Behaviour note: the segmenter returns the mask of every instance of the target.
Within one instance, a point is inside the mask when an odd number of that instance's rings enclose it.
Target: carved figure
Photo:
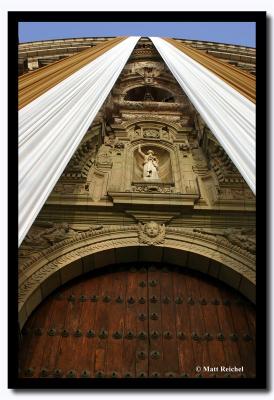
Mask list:
[[[28,233],[23,243],[23,247],[25,246],[29,246],[42,248],[46,248],[50,245],[60,242],[65,239],[71,238],[77,234],[101,229],[104,227],[101,225],[90,225],[86,227],[81,227],[80,225],[76,225],[72,226],[66,223],[55,224],[53,223],[46,223],[46,226],[41,226],[42,229],[40,229],[38,224],[38,230],[36,229],[32,232]]]
[[[155,181],[155,180],[159,181],[160,179],[158,174],[159,164],[158,159],[154,154],[153,150],[148,150],[146,154],[142,152],[140,145],[139,144],[138,151],[139,153],[142,157],[144,159],[143,164],[143,179],[146,181]]]
[[[152,245],[163,243],[165,238],[165,228],[164,224],[162,225],[159,224],[153,221],[151,221],[143,225],[140,222],[138,226],[139,234],[139,239],[140,243],[142,243]]]
[[[54,241],[55,242],[59,242],[65,238],[69,230],[69,225],[65,223],[57,224],[48,223],[45,229],[38,231],[39,232],[35,231],[32,233],[31,232],[26,235],[24,242],[25,245],[36,246],[43,246],[47,247],[48,244],[52,245]]]
[[[232,244],[237,246],[247,251],[252,254],[256,254],[256,247],[255,230],[252,228],[242,228],[238,229],[234,228],[228,228],[220,230],[213,229],[209,231],[205,229],[199,229],[195,228],[193,232],[198,232],[200,233],[214,236],[220,240],[228,240]]]
[[[113,135],[106,135],[104,138],[104,145],[107,146],[111,147],[112,148],[114,147],[118,140],[115,136],[115,135],[111,134]]]

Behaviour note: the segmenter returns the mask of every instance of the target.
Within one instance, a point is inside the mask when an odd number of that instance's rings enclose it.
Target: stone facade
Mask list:
[[[142,38],[138,43],[107,99],[93,122],[19,249],[19,299],[20,321],[21,327],[31,312],[47,294],[72,277],[101,266],[117,262],[140,260],[157,261],[171,260],[174,264],[186,265],[217,277],[239,290],[255,302],[255,198],[239,173],[223,149],[194,108],[148,39]],[[107,39],[102,38],[60,40],[19,45],[19,57],[31,70]],[[255,49],[212,43],[183,41],[255,74]],[[152,180],[149,171],[155,169],[157,173]],[[151,154],[150,161],[143,156]]]

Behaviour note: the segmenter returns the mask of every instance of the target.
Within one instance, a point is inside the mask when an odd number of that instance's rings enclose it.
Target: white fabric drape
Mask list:
[[[113,86],[140,37],[129,37],[61,82],[33,101],[19,111],[19,246],[54,187],[65,168]]]
[[[213,73],[166,41],[160,38],[150,37],[150,38],[172,73],[206,123],[236,166],[255,195],[255,181],[256,177],[255,166],[255,106],[252,102],[242,95]]]

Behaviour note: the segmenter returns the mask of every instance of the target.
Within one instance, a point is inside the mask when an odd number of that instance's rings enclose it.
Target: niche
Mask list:
[[[150,86],[141,86],[129,90],[126,94],[125,99],[127,101],[145,101],[166,102],[171,102],[171,103],[175,102],[175,100],[173,94],[169,91],[161,88]]]
[[[133,153],[133,182],[150,182],[169,183],[173,183],[170,155],[169,151],[167,150],[152,144],[141,145],[141,152],[145,155],[151,154],[157,161],[158,167],[157,171],[158,179],[154,179],[155,175],[153,170],[150,175],[148,169],[150,168],[145,168],[145,173],[144,170],[145,158],[140,154],[138,146]]]

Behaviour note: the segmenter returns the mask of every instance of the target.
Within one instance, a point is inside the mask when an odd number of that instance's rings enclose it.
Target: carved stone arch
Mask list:
[[[152,245],[145,244],[140,235],[140,229],[136,224],[127,226],[111,226],[98,230],[77,234],[74,238],[65,240],[52,246],[40,253],[34,258],[20,268],[19,285],[19,317],[20,327],[22,327],[32,312],[40,303],[46,297],[54,290],[71,279],[92,270],[108,265],[129,262],[145,261],[152,262],[166,262],[201,271],[223,281],[238,290],[255,303],[255,264],[254,257],[246,251],[226,241],[220,242],[213,236],[203,234],[191,229],[176,228],[166,227],[161,240]]]

